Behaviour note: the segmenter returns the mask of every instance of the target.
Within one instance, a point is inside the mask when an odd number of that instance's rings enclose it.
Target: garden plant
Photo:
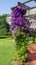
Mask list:
[[[32,33],[36,32],[34,30],[30,29],[30,21],[29,23],[28,19],[26,19],[25,15],[27,11],[27,9],[22,6],[20,6],[18,5],[17,7],[12,10],[11,17],[11,21],[10,30],[12,34],[15,41],[15,43],[17,54],[16,53],[13,59],[12,58],[12,64],[15,65],[22,65],[24,60],[25,61],[26,61],[27,55],[27,53],[28,49],[27,49],[29,38],[32,34]],[[16,63],[13,62],[14,60]],[[20,64],[19,62],[20,60]],[[22,60],[22,64],[21,62]]]

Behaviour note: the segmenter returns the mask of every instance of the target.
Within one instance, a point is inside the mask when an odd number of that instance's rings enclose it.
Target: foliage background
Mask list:
[[[9,26],[6,21],[7,14],[2,14],[4,15],[0,16],[0,37],[10,36],[11,34],[9,30]]]

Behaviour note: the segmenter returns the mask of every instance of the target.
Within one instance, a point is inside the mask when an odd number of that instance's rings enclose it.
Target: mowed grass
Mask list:
[[[15,43],[13,39],[0,39],[0,65],[10,65],[10,62],[14,55],[15,48],[14,45],[15,47],[14,43]]]
[[[15,45],[15,41],[13,39],[9,38],[10,39],[7,38],[5,39],[0,39],[0,65],[10,65],[11,59],[15,56],[13,55],[17,52],[15,52],[16,50]],[[28,43],[31,44],[33,42],[31,41]]]

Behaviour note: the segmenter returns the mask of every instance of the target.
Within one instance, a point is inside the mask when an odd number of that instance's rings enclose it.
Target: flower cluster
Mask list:
[[[25,8],[21,6],[16,6],[18,7],[14,8],[13,12],[11,13],[13,13],[12,16],[16,18],[17,17],[23,17],[23,16],[26,12],[27,11],[26,8]]]
[[[13,29],[16,28],[16,25],[21,27],[19,28],[22,30],[25,30],[23,29],[27,26],[28,27],[27,23],[27,19],[26,21],[24,14],[25,15],[27,10],[25,10],[27,9],[21,6],[17,6],[17,7],[13,9],[12,14],[11,12],[12,22],[10,28],[11,30],[15,30]]]

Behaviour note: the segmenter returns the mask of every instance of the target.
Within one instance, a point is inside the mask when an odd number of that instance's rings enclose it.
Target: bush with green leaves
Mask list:
[[[9,31],[9,26],[6,21],[7,14],[3,14],[5,15],[0,16],[0,37],[5,37]],[[9,34],[10,34],[10,33],[9,32]]]
[[[16,59],[21,59],[25,61],[27,57],[27,53],[28,49],[27,50],[28,42],[28,38],[26,34],[24,33],[20,33],[20,34],[16,36],[15,41],[16,39],[16,47],[18,55],[18,58]]]

